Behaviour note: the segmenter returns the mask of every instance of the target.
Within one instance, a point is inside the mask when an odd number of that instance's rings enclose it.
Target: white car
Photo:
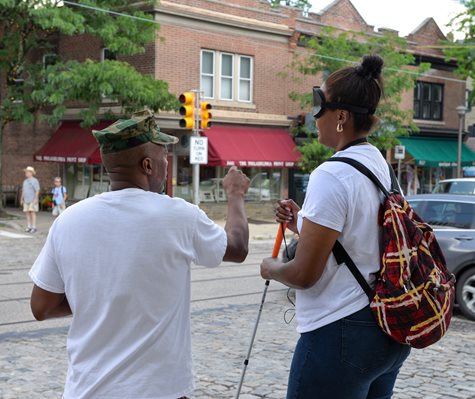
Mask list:
[[[471,320],[475,320],[475,195],[445,194],[421,194],[406,197],[413,209],[422,219],[433,227],[435,235],[445,257],[449,271],[456,275],[456,301],[463,314]],[[473,184],[475,179],[471,179]]]
[[[435,186],[432,192],[434,194],[462,194],[475,195],[475,178],[456,178],[452,179],[440,180]]]

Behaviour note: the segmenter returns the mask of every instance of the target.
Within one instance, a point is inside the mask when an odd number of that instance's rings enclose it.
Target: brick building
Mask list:
[[[407,36],[418,62],[427,62],[431,64],[430,71],[417,81],[413,92],[404,93],[401,109],[412,109],[414,114],[414,120],[421,131],[406,138],[401,138],[401,142],[406,148],[405,169],[413,178],[403,179],[403,183],[413,186],[406,191],[430,192],[436,181],[442,178],[456,177],[457,153],[457,141],[459,129],[459,116],[457,112],[457,107],[465,104],[467,83],[454,74],[457,64],[453,61],[445,61],[442,51],[438,46],[446,38],[432,18],[426,18],[412,33]],[[474,164],[473,152],[463,143],[462,152],[462,166],[469,166]],[[464,131],[463,138],[466,142],[467,136]]]
[[[307,92],[313,85],[321,83],[321,77],[307,77],[298,83],[281,75],[297,52],[307,50],[298,43],[301,34],[318,36],[323,26],[333,26],[343,31],[356,31],[376,35],[382,34],[367,24],[349,0],[336,0],[320,12],[304,15],[297,9],[287,7],[271,8],[265,0],[240,0],[233,2],[214,0],[164,0],[152,10],[160,26],[156,41],[148,45],[145,54],[124,58],[141,72],[150,74],[169,83],[170,91],[177,94],[193,89],[201,89],[204,99],[213,105],[213,127],[204,132],[209,140],[209,164],[200,168],[201,180],[201,201],[219,201],[224,199],[219,184],[227,165],[238,164],[253,180],[248,200],[266,201],[288,195],[289,178],[298,156],[288,132],[289,126],[302,109],[287,96],[292,91]],[[49,186],[53,175],[63,176],[71,196],[79,199],[105,189],[108,183],[89,132],[79,128],[78,108],[70,107],[61,126],[55,129],[37,122],[32,127],[14,123],[7,128],[4,141],[4,185],[18,185],[23,180],[22,169],[31,163],[36,169],[43,186]],[[410,48],[421,62],[430,61],[433,67],[413,91],[405,93],[401,107],[405,109],[416,108],[422,136],[454,141],[458,125],[455,108],[465,97],[465,85],[454,78],[454,64],[445,62],[440,50],[425,46],[435,45],[444,36],[432,19],[427,19],[408,37]],[[159,123],[163,131],[181,138],[169,156],[169,192],[191,200],[191,169],[188,158],[191,130],[178,128],[179,114],[160,112]],[[98,40],[81,37],[59,37],[56,54],[65,59],[99,59],[111,56]],[[442,170],[447,171],[447,165],[422,164],[415,144],[408,139],[405,163],[418,168],[424,183]],[[78,151],[74,154],[64,151],[74,131]],[[104,109],[115,106],[105,100]],[[430,99],[426,101],[422,94],[428,91]]]

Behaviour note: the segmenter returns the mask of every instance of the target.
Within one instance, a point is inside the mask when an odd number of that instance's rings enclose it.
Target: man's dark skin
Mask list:
[[[166,181],[167,173],[167,147],[149,142],[120,152],[109,154],[102,154],[102,160],[110,178],[112,191],[130,188],[136,188],[157,193],[162,193]],[[227,236],[227,246],[223,261],[243,262],[247,256],[249,235],[247,219],[244,204],[244,196],[249,186],[249,180],[237,167],[232,167],[223,180],[223,187],[227,195],[228,203],[227,221],[224,228]],[[30,302],[33,315],[38,320],[67,316],[72,314],[65,294],[57,294],[42,289],[34,284]]]

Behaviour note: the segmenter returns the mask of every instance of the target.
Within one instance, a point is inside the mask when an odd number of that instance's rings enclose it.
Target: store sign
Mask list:
[[[395,159],[400,160],[404,159],[405,157],[405,146],[401,145],[396,145],[395,147],[395,151],[394,155]]]
[[[83,164],[87,162],[88,158],[84,157],[68,156],[62,156],[42,155],[35,155],[35,160],[38,161],[52,162],[65,163],[79,163]]]
[[[190,139],[190,164],[208,164],[208,137],[202,137],[192,136]]]
[[[291,161],[254,161],[250,160],[246,161],[245,160],[239,161],[229,160],[227,161],[226,162],[226,166],[250,167],[287,167],[285,168],[293,167],[295,166],[295,162]]]

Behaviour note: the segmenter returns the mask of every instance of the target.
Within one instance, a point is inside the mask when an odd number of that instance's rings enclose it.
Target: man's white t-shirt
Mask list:
[[[213,267],[221,264],[227,245],[227,238],[223,229],[215,224],[197,207],[182,200],[137,189],[126,189],[101,194],[70,206],[52,225],[45,245],[30,272],[33,282],[42,289],[55,293],[66,293],[73,315],[67,342],[69,365],[64,394],[64,399],[125,399],[176,399],[190,394],[193,389],[190,320],[190,263]]]
[[[341,233],[338,239],[368,282],[373,284],[374,274],[380,269],[381,229],[378,223],[378,213],[384,196],[371,180],[350,165],[340,162],[326,162],[313,171],[310,177],[303,207],[299,213],[297,226],[300,231],[304,218],[308,220]],[[331,253],[321,277],[314,286],[305,290],[297,290],[296,313],[298,324],[297,331],[301,333],[312,331],[356,312],[368,305],[368,298],[346,265],[337,265],[334,257]],[[371,170],[388,190],[391,184],[388,164],[376,147],[368,144],[353,146],[343,151],[337,152],[334,157],[350,157],[362,163]]]

